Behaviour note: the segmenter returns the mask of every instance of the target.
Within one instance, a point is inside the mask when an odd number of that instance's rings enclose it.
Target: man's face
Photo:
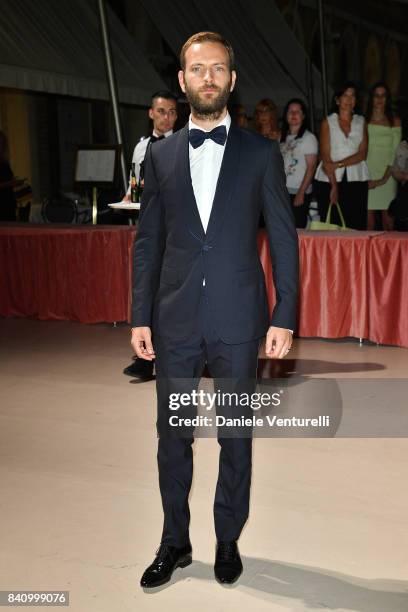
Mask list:
[[[177,106],[174,100],[159,97],[154,100],[152,106],[149,110],[149,116],[153,123],[154,131],[161,135],[173,128],[177,118]]]
[[[228,52],[222,44],[210,42],[192,44],[186,52],[185,57],[186,64],[184,73],[181,69],[178,75],[181,89],[186,95],[192,109],[197,115],[206,117],[211,116],[217,117],[226,106],[229,96],[235,85],[236,77],[235,71],[230,72]]]

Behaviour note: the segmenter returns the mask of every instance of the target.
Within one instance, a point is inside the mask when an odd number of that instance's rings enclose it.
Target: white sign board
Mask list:
[[[80,182],[96,183],[103,182],[113,182],[114,178],[116,151],[115,149],[84,149],[78,151],[77,158],[75,181]]]

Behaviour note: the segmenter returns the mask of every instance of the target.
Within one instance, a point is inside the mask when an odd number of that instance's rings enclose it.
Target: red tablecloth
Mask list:
[[[309,232],[302,235],[299,242],[300,250],[300,287],[298,335],[303,336],[314,336],[328,338],[336,338],[350,336],[360,338],[368,338],[368,273],[370,233],[358,232],[354,235],[348,232],[336,232],[332,237],[323,232],[313,235]]]
[[[131,253],[136,228],[127,226],[76,226],[4,224],[0,226],[0,316],[28,316],[43,319],[67,319],[88,323],[122,321],[128,320],[131,294]],[[341,338],[346,336],[369,339],[378,342],[408,347],[408,235],[400,233],[356,232],[321,232],[299,231],[300,265],[300,289],[298,334],[303,337]],[[265,273],[271,310],[275,299],[269,250],[265,232],[260,231],[258,239],[258,246]]]
[[[408,234],[395,232],[327,232],[299,230],[300,278],[299,312],[297,334],[302,337],[314,337],[333,338],[352,337],[368,339],[377,343],[408,347]],[[271,311],[275,300],[275,294],[271,276],[272,271],[266,234],[263,230],[258,237],[259,252],[266,276],[269,301]]]
[[[130,292],[130,255],[136,229],[128,226],[88,226],[4,224],[0,226],[0,262],[1,268],[0,291],[0,316],[8,317],[17,316],[45,319],[65,319],[89,323],[123,321],[128,319]]]
[[[371,237],[378,234],[374,232],[328,232],[299,230],[300,280],[298,335],[305,337],[339,338],[349,336],[367,339],[369,330],[368,313],[369,246]],[[266,233],[261,231],[258,240],[259,252],[266,276],[267,286],[271,311],[275,300],[273,285],[271,281],[272,272]]]
[[[408,347],[408,233],[394,232],[379,235],[370,240],[370,268],[369,301],[370,306],[369,327],[369,339],[379,343]]]

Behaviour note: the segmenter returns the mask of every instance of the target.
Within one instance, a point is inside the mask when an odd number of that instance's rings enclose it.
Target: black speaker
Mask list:
[[[63,198],[51,198],[43,201],[41,213],[45,223],[66,223],[71,224],[77,222],[78,214],[76,203],[70,200]]]

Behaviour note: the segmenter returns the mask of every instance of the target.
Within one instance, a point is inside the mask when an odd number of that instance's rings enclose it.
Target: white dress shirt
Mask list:
[[[150,136],[146,138],[142,137],[136,145],[134,149],[132,159],[132,163],[135,163],[135,169],[136,181],[139,182],[140,172],[140,165],[143,161],[145,157],[148,145],[150,141]],[[131,171],[129,177],[129,182],[128,186],[127,195],[130,195],[131,191],[130,181],[131,179]],[[164,136],[167,137],[173,133],[173,130],[169,130],[168,132],[164,133]],[[158,138],[160,136],[154,129],[152,134]]]
[[[189,143],[189,150],[190,170],[193,189],[199,213],[204,230],[206,232],[211,212],[217,184],[226,144],[221,146],[208,137],[201,146],[195,149]],[[209,132],[217,126],[225,125],[228,134],[231,123],[231,118],[228,112],[223,120],[209,130],[205,130],[194,123],[190,114],[189,123],[189,130],[196,129]]]

